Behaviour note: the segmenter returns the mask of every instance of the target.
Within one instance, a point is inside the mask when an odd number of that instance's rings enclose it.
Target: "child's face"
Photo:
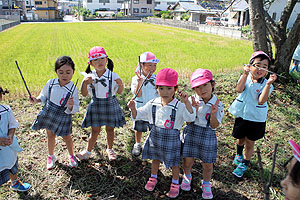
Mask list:
[[[157,89],[159,95],[162,99],[164,102],[168,102],[168,103],[172,101],[173,99],[173,97],[176,91],[175,87],[163,86],[158,86]]]
[[[283,191],[285,195],[285,199],[288,200],[300,200],[300,185],[294,185],[290,176],[291,169],[292,169],[296,162],[296,160],[294,157],[288,167],[288,174],[285,179],[281,181],[281,185],[283,189]]]
[[[206,104],[209,100],[210,100],[212,96],[212,92],[213,88],[215,85],[215,83],[213,82],[208,82],[204,84],[193,88],[197,95],[203,99]]]
[[[56,71],[56,72],[58,76],[60,85],[63,86],[69,83],[72,78],[72,77],[74,73],[74,71],[70,65],[66,64],[62,66],[57,70]]]
[[[264,77],[268,72],[264,70],[261,70],[264,69],[268,70],[269,61],[267,59],[261,60],[259,59],[261,58],[255,58],[252,65],[254,65],[260,68],[263,68],[261,69],[259,69],[253,66],[251,66],[250,71],[251,69],[251,74],[252,74],[254,79],[257,80],[260,78]]]
[[[148,72],[152,72],[149,74],[152,75],[156,70],[156,63],[144,63],[142,64],[143,70],[143,75],[146,76],[150,73]]]
[[[101,58],[99,58],[91,61],[91,65],[95,68],[96,71],[100,71],[99,70],[101,71],[105,69],[107,64],[107,58],[105,57]]]

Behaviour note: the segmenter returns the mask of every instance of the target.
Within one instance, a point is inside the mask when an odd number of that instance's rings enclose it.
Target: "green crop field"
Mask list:
[[[216,72],[229,71],[242,66],[242,64],[248,62],[252,49],[252,44],[248,41],[232,39],[198,32],[168,27],[139,23],[45,23],[41,24],[22,24],[9,30],[0,33],[0,55],[1,71],[0,79],[1,85],[19,93],[24,93],[25,89],[17,70],[15,60],[17,60],[31,91],[39,91],[50,78],[56,77],[54,70],[54,65],[56,58],[63,55],[70,55],[76,64],[76,71],[73,80],[79,78],[84,78],[77,72],[85,70],[87,63],[88,50],[94,46],[103,46],[109,56],[115,63],[115,71],[123,80],[127,85],[131,80],[131,78],[134,74],[134,69],[138,62],[138,56],[145,51],[152,51],[161,61],[158,65],[158,70],[167,67],[175,68],[182,76],[188,76],[197,68],[208,68]]]

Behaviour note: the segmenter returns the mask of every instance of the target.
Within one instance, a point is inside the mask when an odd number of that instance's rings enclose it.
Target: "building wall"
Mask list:
[[[137,16],[142,16],[140,17],[147,16],[153,16],[154,6],[155,8],[154,0],[148,0],[150,1],[144,0],[132,0],[130,1],[126,1],[122,6],[122,11],[126,14],[124,15]],[[151,2],[151,4],[146,3],[148,2]]]
[[[273,2],[268,11],[269,15],[276,21],[278,21],[280,18],[282,14],[284,8],[287,3],[287,0],[275,0],[277,1]],[[291,14],[290,18],[288,22],[287,27],[290,28],[292,27],[294,23],[297,18],[297,16],[300,12],[300,2],[298,1],[295,6]]]
[[[53,0],[35,0],[35,3],[36,9],[34,12],[37,16],[38,14],[38,20],[50,20],[57,19],[58,17],[57,2]]]
[[[122,6],[123,0],[83,0],[83,7],[86,8],[94,13],[96,11],[94,10],[105,9],[113,11],[118,11],[120,10]]]

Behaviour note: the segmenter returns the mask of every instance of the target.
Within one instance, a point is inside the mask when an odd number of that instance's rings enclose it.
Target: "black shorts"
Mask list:
[[[241,118],[237,118],[236,117],[235,122],[233,129],[232,136],[237,139],[241,139],[246,137],[250,140],[255,141],[260,139],[264,137],[265,134],[266,122],[256,122],[245,120]]]

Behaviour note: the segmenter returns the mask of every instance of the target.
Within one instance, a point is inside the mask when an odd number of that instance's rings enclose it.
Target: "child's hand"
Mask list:
[[[30,103],[31,103],[35,104],[39,102],[39,100],[32,96],[30,96],[29,99]]]
[[[68,106],[71,107],[74,105],[74,98],[72,97],[70,97],[67,102]]]
[[[188,96],[187,93],[183,92],[184,91],[179,91],[178,94],[181,99],[185,102],[189,101],[188,100]]]
[[[0,137],[0,146],[6,147],[7,146],[11,144],[12,142],[11,143],[9,138]]]
[[[211,106],[211,115],[213,115],[217,113],[218,109],[218,105],[220,100],[218,98],[215,104]]]
[[[197,111],[198,111],[199,105],[199,101],[196,102],[195,97],[193,96],[191,96],[192,101],[192,105],[196,110]]]
[[[85,84],[92,84],[93,80],[92,77],[85,77],[87,78],[83,78],[85,79],[83,80]]]
[[[120,79],[116,79],[115,81],[119,86],[123,85],[122,80]]]
[[[249,63],[248,65],[245,65],[244,68],[244,74],[248,75],[251,70],[250,67]]]
[[[270,74],[270,76],[268,80],[267,79],[267,84],[271,84],[277,79],[277,75],[275,74]]]
[[[127,105],[131,110],[135,108],[135,102],[132,98],[128,103]]]

